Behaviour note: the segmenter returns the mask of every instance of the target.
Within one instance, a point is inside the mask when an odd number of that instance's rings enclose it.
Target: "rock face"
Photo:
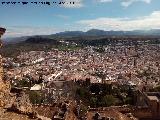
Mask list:
[[[2,57],[0,54],[0,107],[4,107],[7,103],[10,99],[11,100],[9,96],[10,87],[10,83],[9,85],[8,83],[3,81],[3,72],[2,61]],[[0,37],[0,39],[2,35],[5,33],[6,29],[2,28],[0,28]],[[1,39],[0,40],[0,48],[2,46],[2,42]]]
[[[10,82],[4,79],[3,76],[2,58],[2,57],[0,54],[0,119],[5,116],[7,116],[3,119],[9,119],[6,114],[9,114],[10,115],[15,113],[19,113],[19,116],[21,116],[20,114],[26,115],[28,116],[35,117],[36,115],[36,113],[32,111],[32,105],[30,103],[28,95],[27,96],[24,92],[18,93],[11,93],[10,90],[11,92],[11,87]],[[0,28],[0,38],[5,33],[6,29],[2,28]],[[0,48],[2,45],[2,43],[1,39],[0,40]],[[17,115],[18,118],[18,114]],[[5,111],[7,112],[4,112]]]
[[[32,105],[30,103],[29,96],[27,95],[23,92],[19,94],[16,98],[14,102],[11,107],[11,110],[20,112],[21,113],[26,114],[34,112],[32,110]]]
[[[2,82],[3,74],[2,61],[2,56],[0,54],[0,84]],[[0,48],[2,45],[1,36],[5,33],[5,29],[4,28],[0,28]],[[2,89],[0,85],[0,91]]]

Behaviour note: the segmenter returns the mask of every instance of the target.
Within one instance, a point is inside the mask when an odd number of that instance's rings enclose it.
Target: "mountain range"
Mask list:
[[[47,38],[54,38],[54,39],[58,37],[64,38],[69,37],[92,37],[97,36],[95,37],[106,36],[133,36],[131,35],[136,36],[160,36],[160,29],[143,30],[139,30],[127,31],[107,31],[96,29],[91,29],[86,32],[80,31],[70,31],[60,32],[55,34],[47,35],[37,35],[39,36]],[[6,43],[11,42],[19,42],[24,41],[30,37],[37,37],[35,36],[23,36],[21,37],[9,38],[5,38],[4,40]]]
[[[139,30],[127,31],[107,31],[96,29],[91,29],[86,32],[78,31],[67,31],[54,34],[52,35],[61,36],[99,36],[110,35],[115,36],[119,35],[117,36],[124,35],[157,35],[155,36],[160,35],[160,29],[143,30]]]

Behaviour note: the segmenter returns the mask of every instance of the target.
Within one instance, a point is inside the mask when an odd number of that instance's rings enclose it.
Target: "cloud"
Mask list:
[[[106,2],[112,2],[112,0],[96,0],[99,2],[105,3]]]
[[[83,1],[84,0],[63,0],[61,1],[65,2],[62,6],[66,8],[80,8],[84,6]],[[73,3],[74,1],[74,4],[70,4],[71,1]]]
[[[66,20],[70,18],[69,16],[60,14],[57,14],[53,16]]]
[[[152,0],[122,0],[121,5],[125,7],[127,7],[134,3],[135,2],[144,2],[149,4]]]
[[[26,26],[9,26],[4,28],[8,29],[7,30],[3,37],[5,38],[6,37],[16,37],[23,36],[38,35],[44,35],[53,34],[61,31],[62,30],[51,27],[40,27]]]
[[[154,11],[154,12],[147,16],[135,18],[136,19],[124,18],[109,18],[103,17],[105,18],[100,18],[89,20],[82,20],[77,22],[77,23],[86,27],[88,27],[88,29],[94,28],[108,30],[131,30],[146,29],[144,30],[149,29],[156,29],[160,28],[160,11]]]

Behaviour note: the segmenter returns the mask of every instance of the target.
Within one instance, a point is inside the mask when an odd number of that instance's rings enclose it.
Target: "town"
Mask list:
[[[160,117],[160,107],[159,109],[160,101],[160,68],[159,64],[160,54],[160,44],[154,44],[122,44],[125,42],[121,42],[113,45],[94,46],[88,45],[77,49],[69,50],[71,49],[64,50],[60,50],[56,48],[53,48],[47,51],[43,50],[39,51],[24,51],[15,57],[2,57],[4,72],[4,78],[11,83],[11,93],[16,93],[21,94],[22,91],[29,96],[29,101],[31,102],[33,109],[36,113],[49,119],[62,120],[60,119],[70,120],[74,120],[78,119],[83,120],[158,120]],[[79,43],[73,43],[73,41],[67,41],[69,42],[62,41],[65,46],[72,44],[76,45]]]

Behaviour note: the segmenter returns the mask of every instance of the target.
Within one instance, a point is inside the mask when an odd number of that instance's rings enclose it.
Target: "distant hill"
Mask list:
[[[153,29],[153,31],[154,35],[146,35],[146,32],[143,32],[141,31],[142,32],[141,35],[137,35],[138,33],[140,34],[140,31],[129,32],[126,34],[125,32],[117,31],[116,32],[116,36],[114,31],[107,32],[107,36],[105,31],[89,30],[91,31],[89,31],[82,33],[80,32],[76,32],[79,34],[75,34],[74,32],[61,33],[52,35],[32,36],[24,37],[20,37],[11,42],[13,44],[4,44],[0,50],[0,54],[1,52],[3,56],[9,56],[14,57],[18,55],[23,51],[48,51],[53,49],[54,48],[61,50],[69,50],[67,49],[73,50],[77,49],[82,48],[89,45],[90,46],[102,46],[106,45],[115,46],[128,46],[135,45],[135,46],[139,45],[160,44],[160,39],[159,32],[156,33]],[[74,33],[74,35],[71,34]],[[132,34],[135,33],[135,35]]]
[[[39,36],[33,36],[35,37],[30,37],[25,40],[26,43],[34,43],[32,44],[36,43],[34,44],[44,43],[48,43],[57,44],[55,45],[59,44],[59,41],[52,39]]]
[[[97,36],[102,35],[106,35],[106,31],[95,29],[90,29],[92,30],[87,30],[89,31],[85,32],[85,35],[92,35]]]
[[[65,37],[63,36],[67,37],[72,36],[74,37],[77,36],[75,37],[80,36],[99,36],[114,35],[124,35],[125,32],[123,31],[107,31],[96,29],[91,29],[86,32],[78,31],[70,31],[62,32],[55,34],[51,35],[53,36],[57,35],[55,36],[60,36],[63,37],[61,36]]]
[[[70,36],[120,36],[125,35],[123,36],[130,35],[152,35],[159,36],[160,34],[160,29],[143,30],[125,31],[107,31],[96,29],[93,29],[89,30],[87,32],[77,31],[70,31],[62,32],[55,34],[52,35],[55,36],[67,36],[65,37]]]
[[[85,32],[79,31],[64,31],[66,32],[62,32],[58,33],[52,35],[57,36],[63,36],[61,37],[68,36],[74,36],[72,37],[77,36],[81,36],[85,35]]]
[[[21,36],[23,37],[18,37],[4,38],[3,41],[5,43],[17,43],[25,41],[28,37],[29,39],[29,36]]]
[[[77,37],[81,37],[85,38],[83,37],[90,38],[96,37],[115,36],[160,36],[160,29],[143,30],[126,31],[107,31],[96,29],[91,29],[86,32],[80,31],[67,31],[54,34],[48,35],[38,35],[41,37],[53,39],[58,40],[62,39],[64,40],[68,38]],[[33,38],[38,36],[22,36],[24,37],[8,38],[4,39],[5,43],[16,43],[20,42],[25,41],[29,38],[31,37]]]

